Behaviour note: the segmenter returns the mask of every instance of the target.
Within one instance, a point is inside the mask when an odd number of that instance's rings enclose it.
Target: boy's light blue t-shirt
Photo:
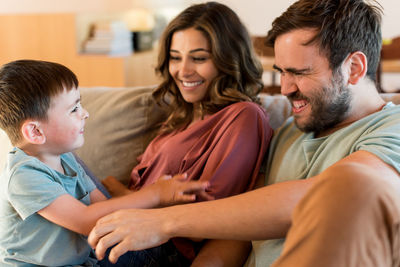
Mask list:
[[[36,213],[46,207],[63,194],[69,194],[86,205],[90,204],[90,192],[94,190],[95,186],[91,180],[76,161],[72,153],[61,154],[61,160],[65,175],[52,169],[34,157],[29,156],[19,149],[15,147],[9,154],[6,168],[0,177],[1,188],[0,195],[0,266],[72,266],[77,265],[96,266],[97,259],[89,257],[92,251],[85,236],[76,233],[51,222]]]
[[[288,119],[284,126],[278,130],[270,145],[266,170],[266,185],[290,180],[305,179],[317,175],[333,164],[354,152],[361,150],[367,151],[372,153],[394,168],[400,173],[400,106],[389,102],[381,111],[370,115],[358,121],[327,136],[319,138],[314,138],[314,133],[302,133],[295,125],[292,117]],[[253,242],[253,250],[248,262],[248,266],[269,266],[280,255],[284,241],[284,239],[277,240],[257,241]]]

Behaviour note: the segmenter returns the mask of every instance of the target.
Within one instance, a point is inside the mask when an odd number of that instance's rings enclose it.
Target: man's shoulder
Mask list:
[[[360,127],[361,125],[365,125],[373,128],[390,127],[388,126],[400,127],[400,105],[396,105],[390,102],[389,102],[378,112],[376,112],[372,114],[361,119],[357,122],[355,124],[356,127]]]
[[[385,116],[393,116],[399,118],[400,118],[400,106],[399,104],[395,104],[392,102],[388,102],[382,109],[379,113],[384,115]]]

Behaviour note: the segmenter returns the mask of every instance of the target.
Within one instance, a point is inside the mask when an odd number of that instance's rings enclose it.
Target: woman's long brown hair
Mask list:
[[[161,133],[166,133],[183,128],[190,124],[193,118],[193,104],[185,101],[169,72],[169,62],[171,41],[174,33],[192,27],[202,32],[209,42],[211,50],[212,59],[220,74],[210,84],[208,93],[201,103],[203,114],[212,114],[233,103],[244,101],[257,101],[257,95],[263,87],[262,78],[262,67],[253,50],[251,39],[245,27],[235,13],[228,7],[222,4],[214,2],[192,5],[186,9],[170,22],[166,28],[160,40],[160,45],[158,61],[156,72],[163,77],[163,82],[153,91],[153,96],[159,104],[167,104],[169,114],[168,118],[161,128]]]

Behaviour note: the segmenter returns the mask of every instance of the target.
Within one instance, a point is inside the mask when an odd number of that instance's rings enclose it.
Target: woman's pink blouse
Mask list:
[[[216,113],[191,125],[185,130],[156,137],[148,146],[139,159],[139,164],[132,170],[130,188],[136,190],[148,184],[154,183],[159,177],[165,174],[175,175],[181,173],[187,173],[188,179],[195,180],[210,181],[209,193],[217,199],[235,195],[250,190],[254,188],[262,161],[273,132],[268,122],[267,113],[258,105],[251,102],[239,102],[228,106]],[[195,258],[193,250],[174,242],[181,251],[189,258]],[[184,247],[189,251],[183,251]]]

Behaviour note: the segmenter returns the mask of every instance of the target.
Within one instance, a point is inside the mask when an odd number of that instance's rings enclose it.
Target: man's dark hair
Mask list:
[[[280,16],[273,21],[272,28],[268,33],[266,40],[267,45],[273,47],[277,37],[293,30],[306,28],[315,29],[317,33],[306,45],[317,43],[322,51],[327,57],[330,63],[330,68],[335,72],[349,54],[357,51],[361,51],[366,55],[368,62],[367,76],[373,81],[376,81],[376,73],[380,58],[380,54],[382,41],[381,32],[381,23],[382,7],[375,1],[376,5],[368,4],[362,0],[299,0],[293,4]]]
[[[0,70],[0,126],[7,134],[13,146],[22,139],[21,128],[24,121],[28,119],[47,120],[47,113],[50,106],[51,97],[63,92],[65,90],[70,90],[78,87],[78,81],[74,73],[66,67],[57,63],[34,60],[19,60],[8,63],[2,66]]]

